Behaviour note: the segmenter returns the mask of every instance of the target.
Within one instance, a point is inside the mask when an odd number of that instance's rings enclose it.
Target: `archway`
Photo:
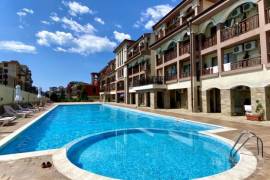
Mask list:
[[[236,87],[231,89],[231,111],[233,116],[240,116],[245,115],[245,111],[244,106],[247,105],[251,105],[251,91],[249,87],[247,86],[238,86]]]
[[[214,88],[207,91],[207,103],[208,107],[207,111],[210,113],[220,113],[221,111],[221,102],[220,89]]]

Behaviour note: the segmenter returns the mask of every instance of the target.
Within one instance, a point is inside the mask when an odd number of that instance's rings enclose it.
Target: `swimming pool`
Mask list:
[[[195,123],[188,121],[175,121],[175,118],[171,118],[163,116],[159,116],[116,107],[107,105],[95,104],[89,105],[60,105],[58,106],[40,119],[2,147],[0,149],[0,155],[46,150],[62,148],[65,145],[76,139],[90,134],[119,129],[134,128],[152,128],[180,131],[195,132],[216,129],[220,127],[205,124]]]
[[[67,152],[67,156],[70,161],[80,168],[99,175],[112,178],[129,180],[136,179],[150,180],[155,179],[191,179],[209,176],[223,172],[232,168],[228,158],[230,151],[230,146],[211,137],[197,133],[155,129],[150,129],[140,128],[138,129],[128,129],[105,132],[86,137],[71,144]],[[239,161],[239,156],[237,156],[235,161]]]

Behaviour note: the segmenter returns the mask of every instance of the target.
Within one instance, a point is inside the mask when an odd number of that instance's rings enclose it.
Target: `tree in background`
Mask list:
[[[60,101],[59,100],[59,99],[56,93],[54,91],[50,96],[51,101],[56,102]]]
[[[88,99],[88,94],[85,87],[82,87],[80,93],[80,97],[79,97],[81,101],[87,101]]]

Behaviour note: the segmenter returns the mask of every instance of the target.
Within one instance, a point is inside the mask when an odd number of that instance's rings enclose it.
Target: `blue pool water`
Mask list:
[[[176,121],[171,118],[167,118],[140,113],[120,108],[116,108],[111,106],[101,105],[61,105],[50,112],[20,134],[13,140],[0,149],[0,155],[36,151],[60,148],[78,138],[91,134],[110,130],[130,128],[153,128],[182,131],[195,132],[206,130],[216,129],[218,127],[190,122],[188,121]]]
[[[188,179],[199,178],[216,174],[227,170],[231,168],[228,158],[229,157],[230,147],[210,137],[196,133],[186,132],[178,132],[150,129],[145,129],[141,130],[133,129],[132,130],[112,131],[88,137],[70,147],[68,151],[68,157],[71,162],[83,169],[97,174],[118,179],[133,180],[142,180],[162,179],[166,180],[179,179],[183,180]]]

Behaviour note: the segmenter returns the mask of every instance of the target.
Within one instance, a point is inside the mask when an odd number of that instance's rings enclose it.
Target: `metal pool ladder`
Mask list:
[[[264,153],[263,155],[263,149],[264,147],[262,139],[259,137],[254,133],[250,131],[243,131],[239,136],[236,141],[230,152],[229,159],[232,165],[234,166],[236,163],[235,157],[237,153],[242,148],[243,148],[248,141],[253,138],[256,138],[257,144],[257,151],[259,156],[260,154],[260,149],[261,151],[261,156],[263,157]],[[237,144],[239,144],[239,143],[242,138],[245,138],[244,142],[242,144],[241,143],[237,149],[236,148]],[[261,144],[261,149],[260,147]]]

